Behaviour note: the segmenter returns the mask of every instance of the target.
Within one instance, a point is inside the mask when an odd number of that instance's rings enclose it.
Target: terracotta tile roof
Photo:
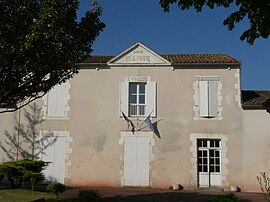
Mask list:
[[[264,90],[242,90],[242,103],[243,107],[248,106],[264,106],[269,105],[270,97],[270,91]]]
[[[240,63],[240,61],[232,57],[225,54],[169,54],[165,55],[160,55],[172,63]]]
[[[115,56],[109,55],[94,55],[89,57],[83,62],[88,63],[106,63]]]
[[[226,54],[161,54],[161,56],[172,63],[181,63],[185,64],[200,63],[240,63],[240,61]],[[94,55],[92,56],[91,56],[85,60],[85,63],[106,63],[115,56],[111,55]]]

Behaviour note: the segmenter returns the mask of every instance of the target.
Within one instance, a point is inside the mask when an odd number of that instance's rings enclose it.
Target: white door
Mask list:
[[[201,139],[197,141],[198,145],[198,183],[199,187],[222,186],[221,175],[221,171],[220,167],[221,163],[220,140],[211,140]]]
[[[126,186],[148,186],[149,184],[149,138],[147,137],[135,136],[131,136],[129,137],[125,137],[124,148],[124,176],[123,185]]]
[[[41,155],[42,155],[42,160],[47,162],[51,162],[48,166],[43,172],[45,176],[45,181],[50,182],[58,182],[64,184],[65,172],[65,164],[66,146],[67,142],[66,141],[66,136],[55,136],[55,137],[51,137],[47,140],[52,142],[54,138],[56,137],[56,141],[55,143],[51,145],[44,149]]]

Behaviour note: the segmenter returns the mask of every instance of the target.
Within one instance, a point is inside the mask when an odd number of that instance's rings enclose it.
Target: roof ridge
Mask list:
[[[233,57],[225,53],[162,53],[158,55],[225,55],[229,57]],[[92,54],[89,56],[116,56],[116,54]]]
[[[159,54],[162,55],[226,55],[228,54],[220,53],[170,53],[166,54]],[[230,55],[229,57],[231,57]]]

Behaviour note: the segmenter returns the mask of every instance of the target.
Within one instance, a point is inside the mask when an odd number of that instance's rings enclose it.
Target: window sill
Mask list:
[[[69,117],[46,117],[43,119],[48,120],[69,120]]]
[[[209,121],[214,120],[221,120],[224,118],[220,116],[221,117],[217,116],[219,117],[193,117],[193,120],[205,120]]]

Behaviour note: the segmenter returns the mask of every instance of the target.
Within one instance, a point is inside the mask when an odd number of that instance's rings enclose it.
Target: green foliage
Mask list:
[[[262,191],[264,196],[267,201],[270,201],[270,177],[269,177],[267,172],[260,172],[260,175],[262,176],[257,176],[257,181],[259,182],[260,188]]]
[[[82,202],[101,202],[102,200],[102,199],[99,193],[97,192],[99,191],[89,190],[80,190],[78,196],[79,201]]]
[[[252,1],[250,0],[235,0],[237,1],[229,0],[202,0],[198,1],[188,0],[160,0],[159,4],[163,7],[164,11],[168,12],[171,4],[178,3],[178,7],[182,10],[187,10],[193,7],[197,12],[201,12],[204,6],[206,6],[212,9],[216,7],[222,7],[227,8],[232,5],[236,6],[238,9],[238,11],[232,13],[224,20],[223,24],[226,25],[229,30],[233,30],[235,28],[235,24],[240,22],[246,17],[249,21],[250,25],[248,29],[244,31],[240,38],[242,40],[246,40],[250,45],[254,44],[255,40],[260,37],[264,38],[268,38],[270,34],[270,17],[269,13],[270,11],[270,7],[269,0]]]
[[[64,191],[66,190],[66,186],[60,183],[52,183],[47,186],[47,190],[50,192],[53,192],[56,196],[57,199],[59,195],[59,193],[65,192]]]
[[[212,202],[236,202],[238,201],[236,197],[235,197],[233,193],[231,193],[229,194],[221,195],[216,198],[216,199],[209,201]]]
[[[93,4],[81,19],[77,21],[77,12],[79,5],[79,0],[67,0],[63,1],[49,0],[2,0],[0,3],[0,40],[0,100],[1,106],[6,109],[0,112],[13,111],[10,107],[15,107],[15,110],[42,96],[57,84],[63,83],[77,73],[79,69],[76,63],[83,60],[85,56],[89,56],[92,50],[91,47],[96,38],[105,27],[105,24],[99,20],[102,10],[94,0]],[[19,106],[16,105],[19,103],[24,103]]]
[[[28,160],[27,159],[23,160],[15,161],[11,162],[7,162],[2,164],[0,164],[0,174],[4,179],[8,180],[13,188],[17,188],[21,186],[24,182],[29,182],[32,186],[32,190],[34,189],[34,185],[39,182],[43,180],[44,180],[44,175],[42,174],[42,170],[49,164],[47,163],[48,162]]]

